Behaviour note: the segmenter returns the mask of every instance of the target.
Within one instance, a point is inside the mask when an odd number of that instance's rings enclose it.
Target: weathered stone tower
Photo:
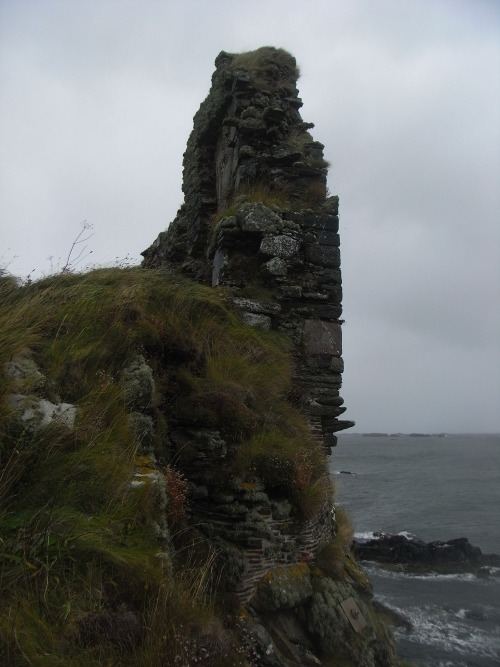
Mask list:
[[[293,383],[287,400],[305,416],[312,438],[304,431],[303,439],[325,462],[317,485],[319,501],[313,513],[299,514],[290,502],[266,487],[260,476],[251,474],[250,483],[234,475],[222,489],[213,484],[213,472],[228,465],[232,449],[238,448],[216,429],[194,423],[173,424],[166,437],[169,450],[177,457],[187,446],[195,453],[183,471],[192,487],[190,523],[199,542],[208,542],[217,552],[226,590],[233,591],[247,611],[247,631],[264,656],[253,664],[284,666],[321,664],[316,654],[345,657],[345,663],[372,667],[398,664],[393,642],[371,605],[370,583],[347,552],[350,545],[341,546],[341,572],[336,576],[323,576],[315,566],[329,549],[335,549],[341,535],[332,502],[326,456],[336,443],[336,432],[353,424],[339,418],[345,410],[339,393],[343,364],[341,356],[341,281],[338,224],[338,198],[327,196],[326,179],[328,165],[323,156],[323,146],[308,133],[313,125],[302,121],[296,81],[298,73],[294,57],[280,49],[268,47],[235,56],[224,52],[218,55],[210,92],[197,113],[184,157],[183,188],[185,199],[174,221],[143,254],[145,267],[172,269],[218,290],[233,303],[246,325],[286,333],[293,344]]]
[[[298,400],[308,417],[311,430],[328,451],[336,442],[335,432],[353,425],[338,418],[345,410],[339,393],[343,364],[341,356],[341,283],[337,197],[327,197],[326,178],[328,165],[323,156],[323,145],[313,139],[309,131],[314,125],[302,120],[299,110],[302,104],[296,86],[298,72],[295,59],[284,50],[264,47],[256,51],[237,55],[221,52],[217,58],[210,92],[197,113],[184,157],[183,189],[185,200],[174,221],[143,254],[145,267],[175,266],[194,279],[211,285],[231,288],[235,303],[247,323],[259,327],[286,330],[296,345],[296,375],[294,384]]]

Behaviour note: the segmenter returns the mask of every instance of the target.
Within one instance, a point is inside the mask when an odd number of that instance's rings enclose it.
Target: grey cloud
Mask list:
[[[500,218],[500,91],[500,4],[486,0],[340,1],[256,0],[252,3],[191,0],[175,1],[90,0],[84,3],[49,0],[43,3],[28,1],[0,4],[0,143],[0,187],[1,263],[12,261],[10,270],[23,277],[36,266],[39,275],[66,255],[83,219],[94,225],[95,236],[88,242],[96,263],[108,263],[128,255],[139,261],[139,254],[174,217],[181,200],[182,156],[196,110],[208,91],[214,58],[220,50],[238,51],[270,44],[285,47],[296,56],[303,75],[298,84],[304,101],[303,118],[316,124],[313,135],[324,144],[332,165],[328,187],[340,196],[345,318],[345,358],[344,393],[349,417],[358,421],[359,430],[500,430],[499,358]]]

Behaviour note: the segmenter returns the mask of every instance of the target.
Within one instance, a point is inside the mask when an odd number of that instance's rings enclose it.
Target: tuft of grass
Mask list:
[[[325,468],[325,459],[320,447],[303,429],[301,433],[291,431],[284,425],[277,421],[272,427],[268,424],[267,428],[260,431],[237,449],[233,469],[240,474],[244,473],[244,481],[251,481],[256,478],[262,480],[270,496],[279,499],[285,498],[291,502],[298,515],[304,518],[312,518],[317,515],[329,496],[330,483]]]
[[[296,64],[295,58],[283,49],[265,46],[255,50],[238,54],[233,58],[232,65],[233,71],[244,67],[249,73],[251,82],[255,88],[268,92],[282,88],[292,95],[295,91],[296,82],[300,75],[300,71]]]
[[[233,200],[241,198],[240,201],[250,202],[252,203],[259,202],[269,207],[276,207],[283,210],[287,210],[291,208],[292,204],[292,198],[290,194],[285,188],[271,187],[265,183],[258,181],[247,185],[241,185],[235,193]]]
[[[275,497],[289,499],[299,517],[313,517],[328,496],[325,457],[310,435],[303,417],[290,401],[292,369],[291,344],[284,335],[246,327],[232,309],[230,295],[159,270],[100,269],[77,275],[65,273],[22,286],[4,275],[0,279],[0,663],[13,665],[30,663],[43,665],[144,664],[183,664],[230,665],[244,661],[234,631],[224,627],[217,604],[218,569],[211,545],[195,557],[171,533],[185,531],[190,452],[176,451],[173,443],[167,446],[169,431],[180,424],[219,430],[228,447],[226,470],[207,470],[207,484],[221,489],[235,473],[242,478],[261,478]],[[39,368],[46,379],[28,389],[42,398],[73,403],[77,409],[76,423],[72,429],[55,423],[35,431],[15,416],[8,399],[10,393],[24,393],[23,383],[5,372],[7,363],[20,356]],[[134,473],[151,465],[141,453],[122,379],[124,371],[141,354],[153,371],[155,388],[151,404],[143,409],[154,424],[154,450],[158,461],[156,480],[132,487]]]
[[[156,589],[154,598],[144,612],[146,630],[140,650],[136,654],[136,664],[155,666],[159,664],[188,666],[195,664],[202,664],[211,667],[221,667],[225,665],[238,664],[236,660],[238,649],[235,636],[225,628],[217,610],[214,589],[217,578],[217,552],[210,548],[201,562],[190,549],[182,552],[182,563],[175,571],[175,587],[163,583]]]
[[[352,543],[354,535],[354,527],[348,513],[341,507],[336,507],[335,518],[337,538],[344,551],[348,551]]]
[[[288,139],[288,143],[296,150],[304,154],[314,144],[314,140],[310,132],[302,126],[298,126],[292,128],[289,134]]]
[[[333,540],[324,546],[317,554],[316,563],[319,568],[328,576],[338,579],[343,579],[346,567],[350,574],[352,570],[350,558],[350,548],[354,534],[354,529],[351,521],[348,515],[344,509],[340,507],[336,507],[335,518],[336,530],[336,534]]]
[[[131,488],[138,447],[120,380],[123,368],[140,352],[156,370],[159,408],[152,405],[150,411],[158,423],[158,438],[165,432],[165,418],[173,418],[170,397],[179,390],[175,374],[183,366],[203,375],[204,356],[216,354],[217,345],[240,351],[250,365],[260,351],[254,332],[244,330],[221,294],[164,273],[134,269],[103,269],[80,275],[63,274],[21,287],[12,279],[0,277],[0,537],[0,653],[2,664],[147,664],[148,641],[143,642],[145,623],[168,628],[168,638],[180,645],[188,633],[191,643],[219,623],[210,604],[194,588],[173,580],[156,554],[163,544],[157,542],[159,528],[165,521],[165,509],[158,483]],[[10,409],[7,395],[23,389],[3,369],[17,355],[31,358],[47,377],[38,394],[77,404],[77,422],[72,430],[56,424],[32,431]],[[169,517],[174,525],[182,512],[181,500],[187,492],[181,475],[167,465],[166,491],[171,497]],[[119,639],[131,622],[138,630],[132,642]],[[207,621],[192,627],[192,612]]]
[[[293,149],[301,153],[302,153],[302,160],[310,166],[319,169],[326,170],[332,165],[321,155],[315,155],[314,152],[318,145],[315,141],[310,132],[306,130],[303,126],[297,126],[290,131],[287,142]]]

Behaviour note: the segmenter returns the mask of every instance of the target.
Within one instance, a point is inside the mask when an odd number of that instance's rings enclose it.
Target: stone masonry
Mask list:
[[[245,322],[251,326],[285,331],[294,343],[294,398],[306,415],[311,431],[328,454],[336,443],[335,433],[353,424],[339,418],[345,410],[340,394],[342,363],[340,242],[337,197],[327,196],[326,179],[328,165],[323,156],[323,145],[313,139],[309,131],[314,125],[302,121],[299,111],[302,104],[296,87],[297,69],[294,57],[280,49],[265,47],[256,51],[238,55],[219,53],[210,93],[196,114],[184,158],[183,182],[184,202],[171,225],[144,253],[143,267],[171,267],[200,282],[226,290]],[[328,498],[318,518],[293,525],[286,509],[274,507],[263,489],[247,489],[235,483],[234,493],[225,498],[212,498],[203,483],[203,475],[193,470],[193,515],[208,536],[238,548],[235,569],[235,586],[242,600],[249,599],[263,573],[278,565],[313,560],[318,547],[331,538],[334,530]],[[183,431],[170,435],[175,447],[188,437],[200,451],[200,471],[204,465],[220,465],[224,458],[224,445],[217,432]]]

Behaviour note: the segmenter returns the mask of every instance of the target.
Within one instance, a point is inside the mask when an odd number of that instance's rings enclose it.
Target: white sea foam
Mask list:
[[[372,561],[364,561],[364,565],[368,572],[382,578],[396,579],[401,578],[426,581],[440,581],[444,582],[448,581],[475,582],[481,583],[483,581],[487,582],[488,580],[478,577],[473,573],[460,573],[444,574],[435,572],[419,573],[414,573],[401,570],[396,571],[392,570],[387,570],[381,567],[376,563]]]
[[[395,628],[395,634],[409,642],[433,646],[441,651],[466,655],[473,654],[491,659],[500,659],[500,640],[495,636],[479,628],[473,628],[465,621],[468,610],[462,609],[455,613],[435,605],[420,607],[410,607],[403,610],[391,606],[397,613],[403,616],[411,623],[412,629],[408,631],[400,628]]]
[[[397,535],[402,536],[408,539],[408,540],[412,540],[416,539],[416,536],[413,534],[407,531],[401,531],[397,533]]]
[[[360,541],[366,541],[375,539],[379,539],[383,536],[382,535],[381,533],[375,533],[371,531],[364,531],[360,532],[356,532],[354,535],[354,539]]]
[[[445,574],[434,572],[430,572],[425,574],[415,574],[407,573],[406,576],[411,577],[417,580],[428,580],[430,579],[436,581],[474,581],[478,579],[474,573],[459,573]]]
[[[391,533],[386,533],[378,531],[363,531],[355,533],[354,538],[357,540],[375,540],[383,538],[391,535]],[[397,533],[397,535],[402,536],[409,540],[417,539],[415,535],[407,531],[402,531]]]

